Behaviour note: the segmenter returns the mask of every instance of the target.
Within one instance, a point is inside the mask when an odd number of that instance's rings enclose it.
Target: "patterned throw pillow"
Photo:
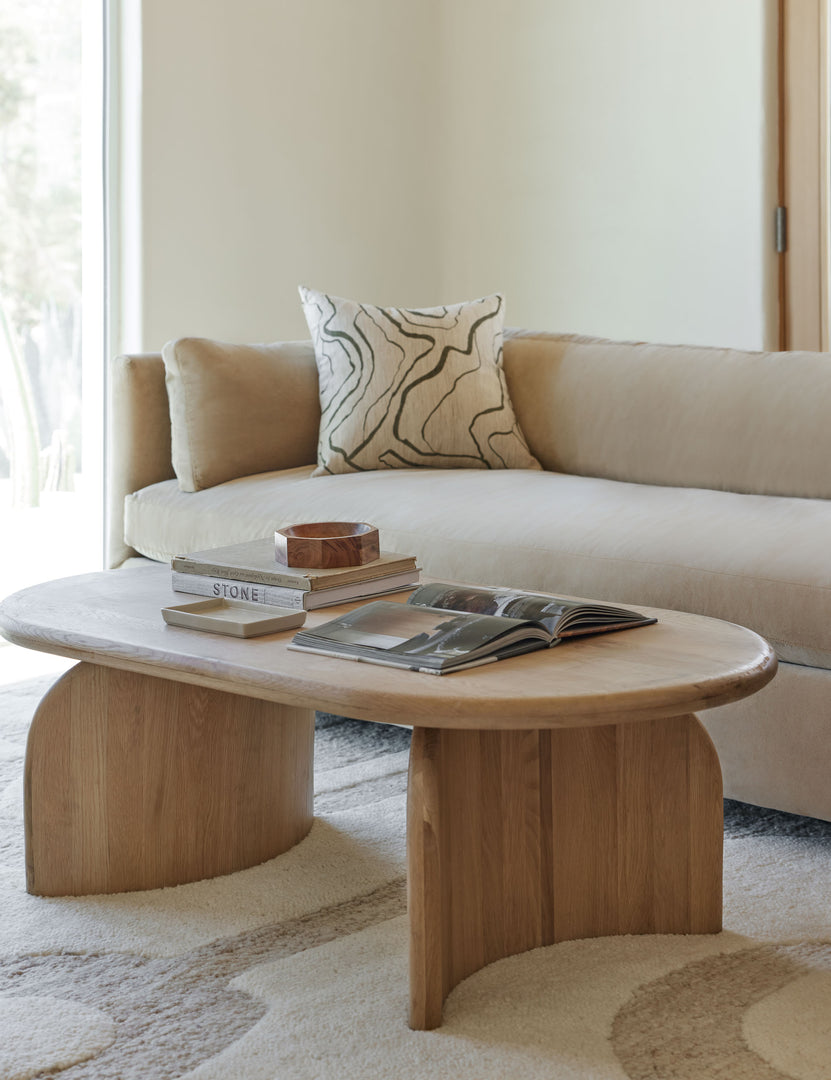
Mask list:
[[[501,366],[504,313],[503,296],[497,295],[446,307],[416,310],[376,307],[300,288],[300,296],[313,341],[319,377],[321,413],[316,475],[394,468],[449,468],[540,469],[517,424]]]

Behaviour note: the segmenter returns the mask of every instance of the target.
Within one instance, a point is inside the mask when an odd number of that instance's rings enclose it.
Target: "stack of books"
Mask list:
[[[293,568],[276,563],[274,538],[266,538],[174,557],[171,562],[173,589],[178,592],[308,610],[412,588],[419,583],[419,570],[414,556],[383,552],[377,560],[360,565],[327,569]]]

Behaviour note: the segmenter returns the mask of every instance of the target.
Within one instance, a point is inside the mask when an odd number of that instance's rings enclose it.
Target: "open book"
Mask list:
[[[561,643],[565,638],[624,629],[656,623],[656,619],[631,610],[600,603],[563,599],[504,588],[483,588],[434,583],[418,587],[405,603],[374,601],[319,626],[296,633],[289,648],[437,674],[444,674]]]

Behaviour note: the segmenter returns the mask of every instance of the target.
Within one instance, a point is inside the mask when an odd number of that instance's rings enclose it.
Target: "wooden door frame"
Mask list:
[[[828,194],[829,173],[828,0],[778,0],[778,205],[786,209],[787,233],[786,250],[779,254],[779,349],[825,350],[829,349]]]

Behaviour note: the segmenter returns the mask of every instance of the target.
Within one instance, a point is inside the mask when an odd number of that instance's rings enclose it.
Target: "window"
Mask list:
[[[102,567],[104,329],[103,218],[103,10],[99,0],[0,0],[0,519],[0,596],[39,580]]]

